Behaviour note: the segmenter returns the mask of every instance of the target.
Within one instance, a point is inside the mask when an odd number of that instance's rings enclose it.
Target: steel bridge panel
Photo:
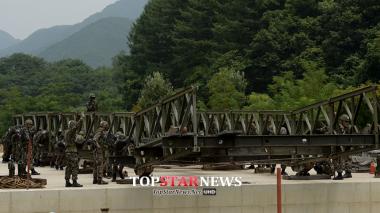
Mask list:
[[[346,146],[375,145],[375,135],[313,135],[308,135],[306,136],[237,136],[235,140],[235,147],[243,147],[262,146],[266,146],[270,147],[275,146]]]

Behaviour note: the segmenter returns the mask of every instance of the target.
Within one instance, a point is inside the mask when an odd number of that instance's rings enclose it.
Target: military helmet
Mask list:
[[[25,125],[33,125],[33,121],[31,119],[27,119],[25,122]]]
[[[101,121],[100,123],[100,127],[104,128],[108,128],[109,126],[108,122],[106,121]]]
[[[124,132],[118,131],[118,133],[117,131],[115,135],[118,140],[123,140],[127,137],[122,133]]]
[[[89,96],[89,98],[96,98],[95,94],[93,93],[92,92]]]
[[[83,144],[85,140],[84,136],[79,134],[77,136],[76,134],[75,143],[79,144]]]
[[[76,127],[77,123],[75,120],[70,120],[68,124],[69,129],[74,129]]]
[[[345,114],[344,114],[342,115],[341,115],[339,119],[342,121],[344,121],[349,122],[350,120],[349,116]]]

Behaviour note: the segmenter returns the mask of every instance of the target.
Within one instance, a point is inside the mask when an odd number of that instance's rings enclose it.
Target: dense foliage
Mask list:
[[[324,80],[340,88],[352,85],[356,86],[368,81],[377,82],[380,78],[380,15],[380,0],[267,0],[236,0],[232,1],[220,0],[151,0],[141,17],[136,22],[129,36],[131,55],[125,59],[124,71],[126,78],[137,76],[142,79],[154,71],[159,71],[168,77],[175,87],[183,87],[197,82],[200,86],[201,98],[206,99],[209,95],[207,82],[223,67],[228,69],[232,63],[239,65],[238,71],[242,71],[248,83],[245,93],[249,94],[253,92],[277,94],[268,86],[280,80],[273,77],[278,76],[300,79],[305,75],[318,75],[325,72]],[[124,94],[131,104],[137,100],[136,91]],[[141,88],[142,81],[137,85],[126,84],[124,89],[132,91],[136,86]],[[307,99],[316,100],[324,96],[321,94]],[[298,106],[307,100],[293,103]],[[311,74],[311,69],[318,73]]]
[[[114,83],[115,73],[112,69],[101,68],[95,70],[78,60],[65,60],[54,63],[47,63],[43,59],[22,54],[15,54],[7,58],[0,58],[0,131],[3,132],[11,120],[10,116],[15,113],[19,113],[31,111],[83,111],[87,100],[90,93],[96,93],[100,110],[105,111],[122,110],[122,99]]]

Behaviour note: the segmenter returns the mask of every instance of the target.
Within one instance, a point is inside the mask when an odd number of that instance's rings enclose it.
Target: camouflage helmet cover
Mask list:
[[[89,98],[96,98],[95,94],[93,93],[92,92],[89,96]]]
[[[27,119],[25,122],[25,125],[33,125],[33,121],[31,119]]]
[[[342,121],[346,121],[349,122],[350,120],[349,116],[345,114],[344,114],[342,115],[341,115],[339,119]]]
[[[100,127],[104,128],[108,128],[109,126],[108,122],[106,121],[101,121],[100,123]]]
[[[77,123],[75,120],[70,120],[68,124],[69,129],[74,129],[76,127]]]

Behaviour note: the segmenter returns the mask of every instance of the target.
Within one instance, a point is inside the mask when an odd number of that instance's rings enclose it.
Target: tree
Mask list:
[[[281,76],[277,76],[273,78],[273,84],[269,86],[270,92],[274,95],[273,98],[278,109],[288,110],[297,108],[308,105],[315,102],[331,97],[331,96],[337,88],[334,83],[330,81],[323,68],[319,67],[318,63],[310,61],[302,61],[302,65],[305,72],[303,75],[303,79],[296,80],[294,77],[293,72],[284,72]]]
[[[142,76],[149,75],[154,71],[167,72],[167,69],[170,69],[169,65],[173,57],[172,48],[174,44],[171,33],[174,28],[174,24],[176,19],[179,15],[181,8],[185,7],[187,1],[179,0],[153,0],[148,3],[145,8],[144,11],[133,26],[128,37],[131,55],[128,62],[129,69]]]
[[[369,81],[376,82],[380,80],[380,30],[376,33],[376,37],[367,44],[367,53],[365,56],[365,61],[362,66],[362,69],[359,74],[359,78],[360,82],[364,82]]]
[[[214,58],[213,51],[215,44],[213,40],[214,35],[212,30],[215,13],[215,1],[187,0],[184,8],[180,10],[178,17],[176,18],[174,27],[171,35],[173,42],[172,51],[173,49],[173,58],[170,64],[172,68],[168,74],[171,80],[176,87],[182,87],[184,82],[192,73],[197,67],[210,67]],[[180,75],[177,74],[179,69],[181,71]]]
[[[245,101],[245,96],[244,92],[246,88],[247,83],[242,73],[238,71],[231,69],[225,68],[221,68],[220,71],[213,76],[208,83],[209,93],[210,95],[208,103],[209,107],[213,110],[225,110],[240,109],[244,105]]]
[[[252,92],[248,97],[248,105],[243,109],[250,110],[272,110],[276,109],[275,103],[271,97],[267,94],[263,94],[257,93]]]
[[[141,94],[139,98],[137,103],[140,108],[146,108],[155,104],[164,98],[173,94],[174,93],[173,88],[170,82],[165,79],[162,74],[158,72],[154,72],[154,73],[146,78],[143,89],[141,90]]]

